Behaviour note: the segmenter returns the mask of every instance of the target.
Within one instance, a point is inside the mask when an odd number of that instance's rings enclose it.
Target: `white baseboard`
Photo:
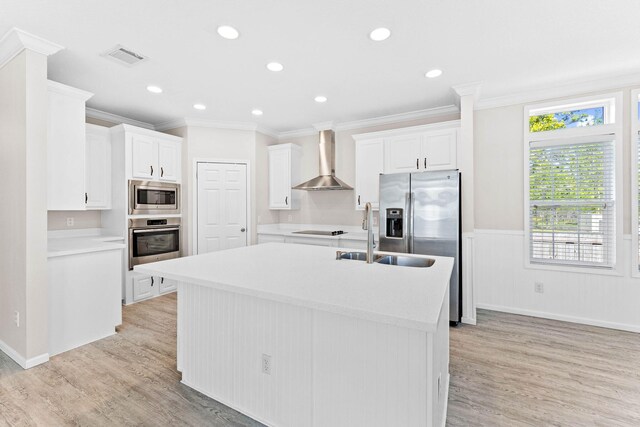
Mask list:
[[[467,317],[463,316],[461,319],[461,322],[465,324],[476,325],[477,323],[476,318]]]
[[[49,354],[47,353],[39,355],[30,359],[26,359],[15,350],[0,339],[0,350],[8,356],[24,369],[28,369],[46,362],[49,360]]]
[[[502,306],[486,304],[476,304],[476,308],[508,313],[555,320],[581,324],[625,331],[640,333],[640,328],[639,326],[620,323],[610,322],[580,317],[570,316],[552,313]]]

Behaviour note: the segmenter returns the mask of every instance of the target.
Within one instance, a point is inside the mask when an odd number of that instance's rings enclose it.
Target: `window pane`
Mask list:
[[[581,127],[586,126],[592,126],[604,124],[604,106],[601,107],[587,108],[568,111],[551,113],[533,116],[529,117],[529,132],[536,132],[567,128]]]
[[[552,262],[566,264],[610,266],[613,260],[615,229],[614,181],[615,147],[614,141],[538,147],[529,149],[530,169],[529,183],[530,187],[530,258],[532,262]]]

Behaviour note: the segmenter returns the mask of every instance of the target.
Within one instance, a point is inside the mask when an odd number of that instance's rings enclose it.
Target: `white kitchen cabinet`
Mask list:
[[[393,173],[431,171],[456,169],[457,128],[439,130],[425,131],[384,138],[385,153],[384,173]]]
[[[132,276],[133,302],[135,302],[152,297],[154,293],[155,280],[152,276],[142,275],[136,275],[138,274]]]
[[[171,141],[166,141],[160,140],[158,143],[158,154],[159,180],[164,181],[178,181],[178,170],[179,172],[178,159],[180,158],[180,154],[178,151],[179,146],[175,143]]]
[[[155,136],[132,134],[131,138],[132,154],[132,176],[139,179],[165,181],[179,181],[180,167],[180,147],[174,140],[165,140],[159,136]]]
[[[364,210],[366,203],[370,202],[375,210],[379,208],[379,176],[384,170],[384,140],[380,138],[378,139],[356,141],[355,150],[355,204],[356,210]]]
[[[86,209],[110,209],[111,205],[111,143],[109,130],[105,127],[87,124],[86,129],[85,162],[85,193]]]
[[[301,150],[299,146],[292,144],[281,144],[268,147],[269,161],[269,209],[288,210],[299,209],[300,203],[300,197],[299,190],[292,190],[292,186],[297,185],[300,181],[300,166]]]
[[[159,283],[159,293],[162,294],[168,293],[176,290],[177,288],[177,283],[175,280],[171,279],[167,279],[163,277],[159,277],[155,279],[157,279]]]
[[[158,171],[158,148],[157,144],[153,138],[143,135],[132,135],[132,173],[133,177],[138,178],[152,180]]]
[[[125,293],[125,304],[130,304],[175,291],[177,288],[177,282],[171,279],[167,279],[163,277],[145,275],[131,271],[128,274],[128,279],[130,282],[131,286],[129,286]]]
[[[48,116],[47,139],[47,210],[85,210],[85,145],[86,141],[85,118],[85,103],[93,94],[55,82],[48,81]]]

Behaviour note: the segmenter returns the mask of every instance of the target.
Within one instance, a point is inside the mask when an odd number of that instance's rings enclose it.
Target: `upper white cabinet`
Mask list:
[[[169,140],[163,135],[158,134],[153,136],[146,134],[137,134],[133,133],[131,136],[132,156],[132,177],[149,180],[166,181],[180,181],[179,177],[180,173],[180,147],[173,139]]]
[[[85,201],[86,209],[111,209],[111,142],[109,130],[105,127],[87,124],[86,129],[85,162]]]
[[[292,190],[292,186],[297,185],[300,181],[300,168],[301,148],[293,144],[280,144],[268,147],[269,161],[269,208],[283,210],[299,209],[299,204],[300,195],[297,190]]]
[[[54,82],[48,81],[48,117],[47,140],[47,204],[48,210],[85,210],[85,142],[86,138],[85,125],[85,103],[93,94]]]
[[[444,129],[442,130],[428,130],[417,133],[389,137],[384,139],[385,147],[385,162],[384,169],[385,173],[393,173],[455,169],[457,165],[456,159],[457,145],[457,129]]]
[[[379,205],[379,176],[384,170],[384,141],[381,137],[376,139],[356,141],[355,148],[355,206],[357,210],[363,210],[367,202],[371,202],[373,209],[378,209]]]

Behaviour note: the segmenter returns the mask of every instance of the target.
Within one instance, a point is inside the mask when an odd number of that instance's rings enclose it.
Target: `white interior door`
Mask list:
[[[247,246],[247,166],[243,164],[215,163],[197,163],[197,253],[201,254],[209,252]]]

